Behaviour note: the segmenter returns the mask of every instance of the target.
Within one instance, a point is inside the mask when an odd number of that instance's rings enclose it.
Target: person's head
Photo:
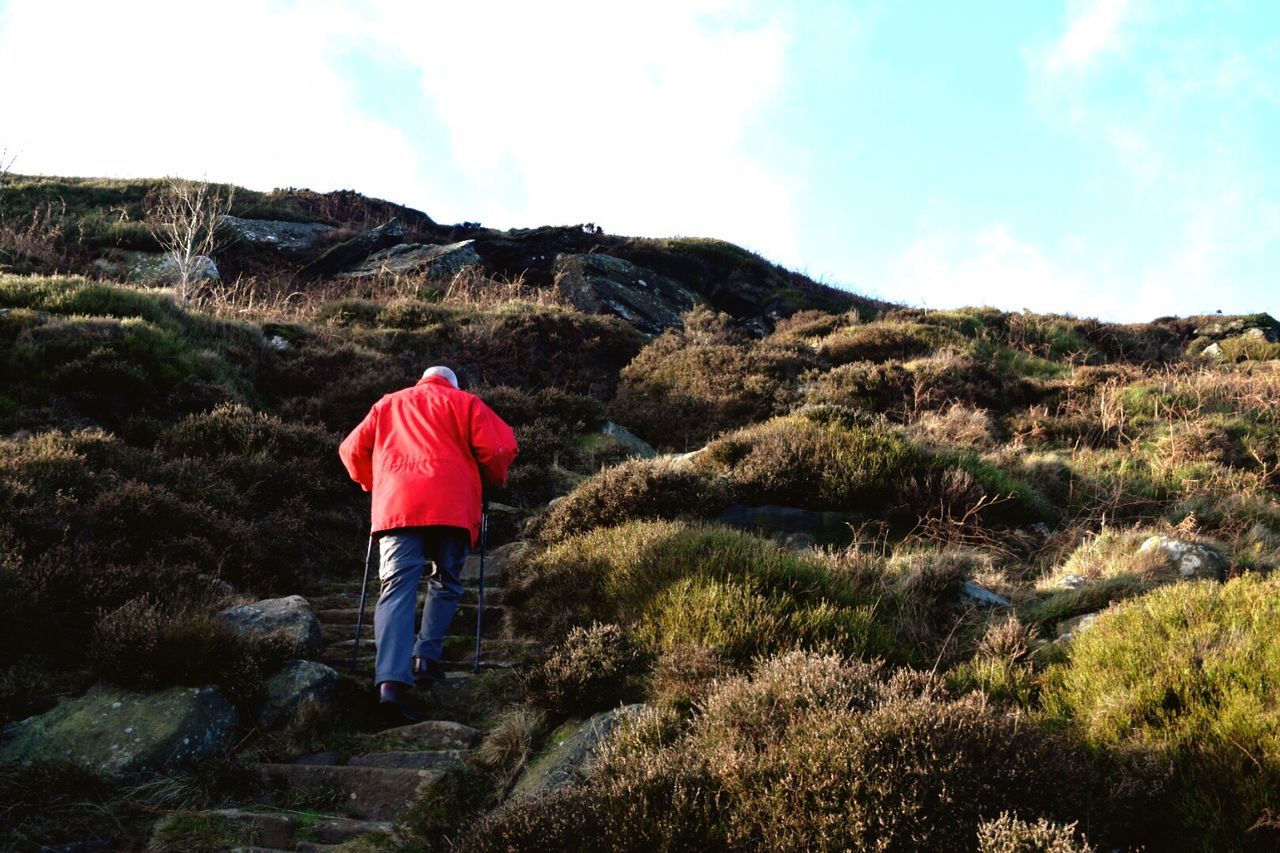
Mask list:
[[[425,379],[436,376],[442,377],[448,381],[455,389],[459,387],[457,376],[452,369],[444,366],[433,366],[424,371],[422,378]]]

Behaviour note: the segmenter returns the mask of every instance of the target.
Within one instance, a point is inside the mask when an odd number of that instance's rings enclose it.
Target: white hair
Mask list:
[[[459,387],[457,376],[450,368],[443,366],[433,366],[424,371],[422,378],[425,379],[434,376],[440,376],[444,378],[455,388]]]

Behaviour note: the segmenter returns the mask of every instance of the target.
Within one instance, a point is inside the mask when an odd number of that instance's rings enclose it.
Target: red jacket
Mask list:
[[[339,447],[340,456],[352,478],[372,494],[372,532],[415,526],[446,525],[470,529],[474,546],[481,524],[481,485],[498,486],[505,482],[508,468],[518,449],[512,429],[476,396],[454,388],[444,377],[432,376],[411,387],[383,396]]]

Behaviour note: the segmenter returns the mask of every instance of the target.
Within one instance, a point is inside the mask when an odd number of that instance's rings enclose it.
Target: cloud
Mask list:
[[[1117,50],[1121,45],[1120,31],[1130,14],[1129,0],[1074,0],[1070,5],[1066,29],[1063,34],[1044,54],[1044,67],[1049,73],[1077,72],[1085,70],[1104,54]]]
[[[795,263],[793,192],[784,179],[745,153],[752,126],[779,91],[788,37],[783,19],[719,0],[618,4],[574,0],[443,4],[384,0],[342,2],[190,4],[141,0],[114,3],[13,0],[0,8],[0,79],[23,82],[6,89],[0,144],[20,153],[18,172],[136,176],[172,173],[233,181],[256,188],[295,185],[320,189],[351,188],[421,207],[438,218],[480,220],[500,227],[594,221],[616,233],[720,235]],[[390,109],[370,110],[364,100],[362,70],[385,57],[395,59],[397,100]],[[418,131],[426,116],[438,131],[428,139]]]
[[[930,308],[953,308],[969,306],[991,306],[1010,311],[1026,310],[1111,319],[1138,319],[1143,309],[1130,303],[1123,293],[1108,289],[1096,278],[1085,279],[1075,269],[1088,254],[1083,240],[1076,236],[1064,241],[1063,253],[1069,262],[1051,261],[1044,250],[1015,236],[1008,223],[991,223],[970,234],[938,231],[921,236],[897,255],[890,268],[893,298]]]

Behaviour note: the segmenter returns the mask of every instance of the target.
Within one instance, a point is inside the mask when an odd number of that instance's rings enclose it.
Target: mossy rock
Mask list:
[[[103,775],[113,776],[144,770],[172,770],[229,749],[240,719],[233,705],[214,687],[177,687],[154,694],[141,694],[100,687],[77,699],[67,700],[48,712],[9,727],[6,732],[7,739],[0,746],[0,764],[29,764],[48,761],[69,761]]]

